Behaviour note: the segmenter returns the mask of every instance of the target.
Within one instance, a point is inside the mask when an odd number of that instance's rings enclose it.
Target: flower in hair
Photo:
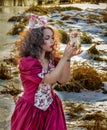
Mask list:
[[[40,16],[33,14],[31,14],[29,21],[29,23],[27,27],[27,28],[31,29],[38,28],[42,26],[45,26],[47,23],[47,17],[45,16]]]

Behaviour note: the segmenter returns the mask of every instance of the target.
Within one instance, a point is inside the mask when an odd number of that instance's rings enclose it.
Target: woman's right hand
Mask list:
[[[73,43],[70,41],[69,41],[64,51],[63,57],[67,59],[71,59],[70,58],[81,53],[81,51],[77,49],[77,48],[74,43]]]

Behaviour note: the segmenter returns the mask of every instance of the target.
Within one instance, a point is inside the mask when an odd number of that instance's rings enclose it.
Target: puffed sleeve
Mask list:
[[[35,58],[33,58],[29,56],[30,57],[25,57],[21,58],[19,65],[20,74],[22,81],[27,80],[29,80],[37,84],[38,84],[42,81],[43,77],[44,76],[38,76],[40,75],[42,71],[42,67],[39,61]]]

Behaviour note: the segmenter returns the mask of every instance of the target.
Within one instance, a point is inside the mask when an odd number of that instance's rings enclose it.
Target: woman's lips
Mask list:
[[[53,49],[54,45],[52,45],[49,47]]]

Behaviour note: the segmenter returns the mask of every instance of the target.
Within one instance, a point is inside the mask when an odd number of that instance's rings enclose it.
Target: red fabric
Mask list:
[[[34,96],[36,91],[37,91],[39,83],[43,80],[37,75],[42,72],[42,67],[40,63],[37,59],[30,57],[25,57],[21,59],[19,66],[21,77],[22,82],[24,90],[22,97],[20,97],[16,104],[15,109],[12,116],[11,121],[11,130],[64,130],[68,129],[66,127],[65,119],[61,102],[58,96],[52,91],[53,102],[52,103],[46,111],[41,110],[34,106]]]

